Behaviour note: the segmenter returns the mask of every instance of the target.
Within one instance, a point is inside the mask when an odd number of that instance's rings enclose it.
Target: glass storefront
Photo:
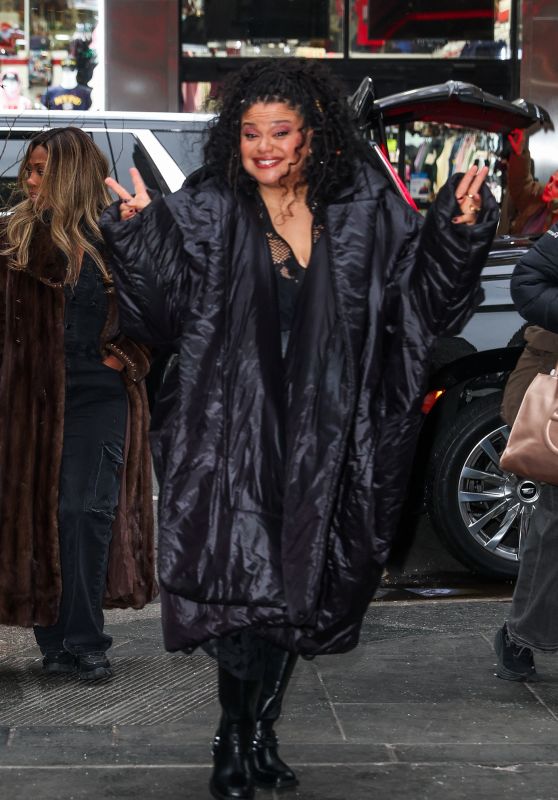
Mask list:
[[[343,57],[343,45],[344,0],[268,0],[264,3],[259,0],[182,0],[181,33],[183,54],[210,57],[272,57],[297,55],[316,58]]]
[[[477,59],[508,60],[512,57],[511,26],[511,0],[452,0],[268,0],[264,3],[259,0],[181,0],[182,98],[184,111],[203,110],[212,92],[212,81],[198,80],[205,60],[300,56],[338,60],[377,59]],[[196,62],[196,80],[188,80],[193,58]]]
[[[477,0],[473,3],[468,0],[353,0],[350,18],[350,56],[355,57],[371,56],[382,57],[480,58],[503,59],[510,58],[510,12],[511,0]]]
[[[36,108],[87,110],[102,104],[102,98],[95,98],[95,69],[99,60],[97,39],[100,7],[105,0],[0,0],[0,109],[22,110]]]
[[[182,58],[248,58],[297,56],[312,58],[343,58],[344,0],[266,0],[265,4],[257,0],[182,0],[181,15],[181,34]],[[209,82],[182,81],[183,111],[196,111],[205,108],[213,85]]]

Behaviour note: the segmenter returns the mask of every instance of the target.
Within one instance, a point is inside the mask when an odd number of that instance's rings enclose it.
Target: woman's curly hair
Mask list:
[[[365,146],[351,118],[345,92],[330,71],[322,63],[299,58],[264,59],[248,63],[222,84],[217,101],[218,116],[211,125],[207,141],[204,148],[205,166],[209,173],[223,179],[236,193],[238,189],[253,194],[257,184],[243,169],[240,156],[240,124],[243,113],[255,103],[285,102],[303,117],[303,135],[310,129],[313,131],[310,151],[305,162],[302,178],[308,188],[307,203],[326,203],[335,198],[340,189],[352,183],[358,161],[365,157]]]

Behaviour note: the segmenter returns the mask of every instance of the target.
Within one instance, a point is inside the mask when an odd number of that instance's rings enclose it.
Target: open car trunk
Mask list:
[[[397,175],[392,178],[401,194],[421,211],[426,211],[440,187],[452,173],[465,171],[474,163],[489,166],[488,185],[499,202],[503,202],[506,182],[504,162],[507,134],[514,129],[553,129],[551,117],[543,107],[521,99],[508,101],[488,93],[473,84],[454,81],[424,87],[375,99],[372,79],[366,77],[350,100],[357,124],[375,144],[378,159],[381,151]]]

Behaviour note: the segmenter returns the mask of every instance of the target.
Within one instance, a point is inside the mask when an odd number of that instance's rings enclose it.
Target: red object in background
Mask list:
[[[510,22],[510,10],[511,0],[507,0],[507,5],[504,0],[500,0],[497,15],[497,21],[502,24]]]
[[[16,54],[17,50],[16,42],[24,38],[24,32],[17,28],[15,28],[10,24],[6,22],[0,22],[0,50],[3,54],[10,55]]]
[[[544,188],[541,198],[543,202],[548,203],[558,200],[558,170],[551,175],[551,176]]]
[[[354,12],[357,18],[356,35],[356,44],[360,46],[365,46],[376,50],[380,48],[385,44],[385,40],[372,40],[369,38],[368,25],[368,10],[369,0],[355,0],[354,7]]]
[[[508,133],[508,140],[513,151],[517,156],[521,155],[523,148],[525,133],[523,129],[517,129],[517,128]]]
[[[419,39],[446,39],[493,40],[495,15],[493,0],[409,0],[355,0],[354,9],[357,21],[356,44],[375,50],[382,48],[389,41],[411,41]]]
[[[372,146],[377,156],[382,162],[385,168],[389,173],[393,181],[394,187],[408,204],[414,209],[418,211],[417,205],[411,196],[407,187],[394,168],[385,152],[385,148],[375,143]]]

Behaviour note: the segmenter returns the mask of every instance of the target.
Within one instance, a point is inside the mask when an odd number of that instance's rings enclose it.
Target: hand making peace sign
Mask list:
[[[145,185],[138,169],[134,168],[130,168],[130,173],[135,193],[133,196],[122,186],[112,178],[106,178],[104,183],[123,201],[120,205],[120,212],[121,220],[127,220],[132,218],[138,212],[144,209],[151,201]]]
[[[474,164],[465,174],[459,183],[456,189],[455,196],[461,211],[461,216],[453,217],[453,222],[458,224],[461,223],[472,225],[476,223],[478,213],[482,207],[482,201],[480,193],[481,188],[488,173],[488,167],[477,168]]]
[[[473,165],[465,174],[457,186],[455,195],[461,211],[461,215],[453,218],[454,223],[463,223],[471,225],[476,223],[478,213],[482,207],[482,202],[480,190],[489,171],[486,166],[479,169]],[[133,196],[113,178],[106,178],[105,182],[108,187],[113,190],[122,201],[120,205],[120,213],[122,221],[130,219],[138,212],[144,209],[151,201],[143,180],[137,168],[130,168],[130,173],[135,192]]]

